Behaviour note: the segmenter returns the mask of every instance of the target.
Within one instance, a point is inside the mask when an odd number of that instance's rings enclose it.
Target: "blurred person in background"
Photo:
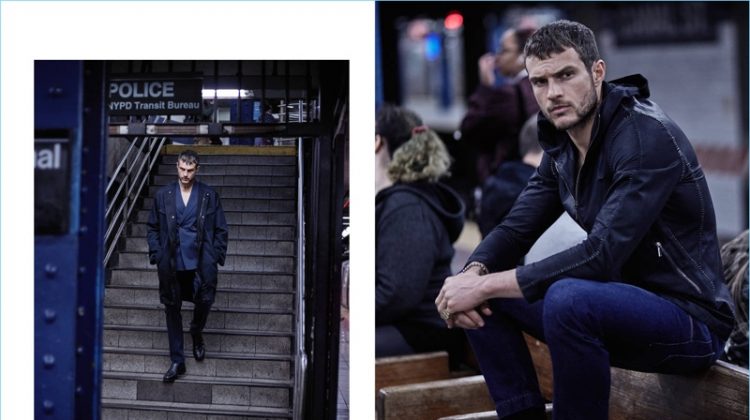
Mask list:
[[[521,192],[527,184],[529,179],[542,160],[543,152],[538,140],[537,129],[537,116],[533,114],[522,127],[519,137],[519,149],[521,160],[512,160],[504,162],[488,177],[482,185],[481,207],[477,217],[478,224],[482,237],[487,236],[492,229],[499,224],[508,212]]]
[[[535,31],[525,46],[526,64],[536,99],[540,105],[539,138],[545,153],[542,162],[504,221],[480,243],[459,275],[447,278],[435,303],[447,326],[465,328],[500,418],[546,419],[536,374],[521,332],[525,331],[548,344],[553,367],[553,410],[555,419],[608,419],[610,366],[649,372],[685,374],[709,368],[720,355],[734,324],[734,308],[722,271],[713,205],[704,174],[690,142],[679,127],[650,98],[647,80],[638,74],[605,83],[606,67],[599,54],[593,31],[578,22],[556,21]],[[516,267],[517,261],[564,209],[588,234],[578,245],[531,264]]]
[[[520,159],[518,148],[518,136],[521,128],[527,119],[539,111],[524,65],[523,48],[528,38],[534,31],[535,27],[519,27],[506,30],[501,37],[497,53],[484,54],[478,61],[480,84],[468,100],[468,110],[461,123],[461,139],[473,148],[476,154],[476,176],[480,186],[502,162]],[[496,80],[496,71],[502,76],[501,83]]]
[[[450,265],[454,252],[453,244],[462,230],[464,221],[464,205],[455,192],[438,180],[448,174],[451,159],[443,143],[435,133],[423,125],[421,118],[409,110],[385,104],[377,115],[375,140],[376,174],[376,357],[392,356],[442,350],[448,350],[452,366],[456,367],[466,346],[464,334],[459,330],[449,330],[434,309],[434,301],[445,277],[451,275]]]

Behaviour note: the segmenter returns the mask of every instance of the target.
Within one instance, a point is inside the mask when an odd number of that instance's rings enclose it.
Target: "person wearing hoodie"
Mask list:
[[[708,368],[720,355],[734,323],[734,305],[723,277],[714,210],[705,177],[686,134],[649,98],[648,82],[640,74],[605,83],[605,62],[600,58],[592,30],[579,23],[558,20],[543,27],[533,34],[525,46],[526,66],[540,112],[538,126],[544,158],[504,221],[485,238],[469,258],[461,274],[447,278],[435,303],[447,325],[465,328],[500,418],[546,419],[537,379],[521,331],[527,332],[548,344],[553,367],[553,410],[555,419],[607,419],[611,366],[649,372],[684,374]],[[586,231],[587,237],[577,245],[531,264],[516,267],[517,260],[564,209]]]
[[[453,367],[457,364],[465,345],[465,339],[459,330],[449,330],[434,310],[434,301],[445,278],[451,274],[450,264],[454,254],[452,243],[457,239],[463,227],[464,217],[464,206],[457,194],[438,180],[449,173],[450,157],[443,143],[435,133],[422,125],[421,119],[411,111],[385,104],[377,114],[375,143],[376,165],[376,357],[391,356],[441,350],[448,350]]]

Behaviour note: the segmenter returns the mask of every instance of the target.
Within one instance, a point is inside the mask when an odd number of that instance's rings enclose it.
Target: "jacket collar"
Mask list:
[[[621,103],[634,97],[643,98],[648,98],[650,94],[647,81],[642,75],[636,74],[604,83],[602,87],[602,100],[596,112],[589,152],[598,148],[601,139],[611,123]],[[539,140],[543,149],[561,165],[565,166],[570,162],[566,162],[573,157],[572,142],[566,132],[555,129],[551,122],[540,112],[538,117]]]
[[[172,181],[167,189],[166,210],[168,230],[171,236],[173,232],[176,232],[176,200],[175,193],[180,189],[178,181]],[[198,201],[197,202],[197,208],[199,212],[203,208],[202,206],[204,198],[204,191],[203,184],[196,180],[193,186],[193,193],[197,194]],[[197,216],[200,217],[200,212]]]

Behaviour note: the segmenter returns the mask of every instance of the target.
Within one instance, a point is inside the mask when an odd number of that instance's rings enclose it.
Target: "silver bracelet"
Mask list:
[[[470,268],[474,267],[478,267],[479,269],[478,275],[481,276],[485,275],[489,273],[489,271],[486,266],[482,263],[477,261],[475,261],[468,264],[462,269],[460,273],[462,274],[467,272]]]

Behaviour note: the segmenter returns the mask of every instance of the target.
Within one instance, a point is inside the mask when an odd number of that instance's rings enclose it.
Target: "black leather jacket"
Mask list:
[[[525,298],[530,301],[542,298],[550,285],[560,278],[569,277],[629,283],[665,297],[704,323],[721,338],[727,338],[734,323],[732,302],[723,278],[713,206],[704,175],[689,140],[681,130],[649,97],[647,82],[640,74],[604,84],[590,145],[583,167],[577,171],[577,149],[564,131],[558,131],[541,114],[539,121],[540,141],[545,151],[543,161],[507,217],[482,242],[468,260],[483,262],[491,272],[513,268],[537,238],[564,210],[588,233],[587,238],[576,246],[535,263],[517,268],[517,278]]]

